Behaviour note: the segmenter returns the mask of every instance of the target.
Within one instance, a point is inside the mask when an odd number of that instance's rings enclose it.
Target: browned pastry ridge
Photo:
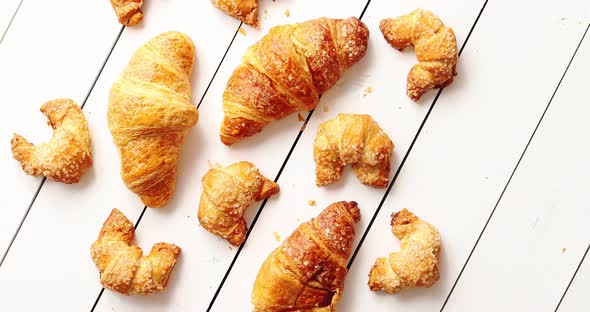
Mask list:
[[[191,92],[190,78],[195,57],[195,48],[193,42],[187,35],[177,32],[166,32],[152,39],[138,49],[119,78],[112,86],[110,92],[108,110],[108,125],[115,143],[119,148],[121,156],[121,175],[127,187],[139,196],[146,206],[161,207],[165,205],[174,193],[176,182],[177,165],[181,145],[188,130],[196,124],[198,119],[198,112],[195,106],[190,102]]]
[[[143,14],[141,8],[143,4],[143,0],[110,0],[112,7],[114,10],[120,23],[127,26],[132,26],[138,24],[143,18]]]
[[[276,249],[271,253],[262,265],[259,271],[253,288],[252,299],[256,311],[273,312],[292,311],[325,312],[336,311],[336,307],[342,293],[347,270],[347,261],[351,254],[355,231],[355,225],[360,219],[360,211],[356,202],[337,202],[327,207],[315,218],[302,224]]]
[[[369,288],[374,291],[383,290],[391,295],[405,288],[420,287],[429,287],[439,280],[439,262],[441,250],[441,240],[438,230],[428,223],[422,220],[405,209],[391,215],[392,232],[401,242],[401,247],[399,252],[390,253],[388,257],[377,258],[369,274]]]
[[[256,27],[258,26],[258,0],[211,0],[214,6],[231,16],[242,21],[247,24]]]
[[[414,101],[418,101],[422,95],[430,89],[444,87],[452,83],[458,58],[458,51],[456,38],[452,29],[444,25],[438,17],[429,11],[418,9],[408,14],[393,19],[389,18],[381,21],[380,28],[385,38],[393,48],[401,50],[410,45],[414,45],[417,58],[419,63],[410,70],[407,79],[407,94]]]
[[[53,130],[53,138],[48,142],[35,146],[18,134],[14,134],[11,143],[13,157],[20,162],[23,169],[27,174],[37,176],[44,176],[52,180],[69,184],[78,182],[86,169],[92,166],[93,160],[91,153],[91,139],[86,120],[79,106],[72,99],[57,99],[48,102],[41,106],[41,112],[46,115]]]
[[[314,157],[316,164],[316,185],[321,186],[340,180],[345,166],[350,163],[357,178],[364,184],[380,188],[387,187],[389,181],[390,161],[394,145],[388,136],[369,115],[349,114],[338,114],[337,118],[320,124],[314,144]]]
[[[223,107],[224,117],[219,135],[224,144],[229,145],[260,132],[266,125],[297,111],[308,111],[314,109],[319,102],[319,95],[331,88],[342,75],[344,71],[360,60],[366,53],[369,34],[367,27],[357,18],[339,19],[320,18],[293,25],[283,25],[272,28],[267,35],[248,49],[242,60],[229,79],[223,97]]]
[[[97,240],[91,245],[91,256],[99,271],[102,285],[106,288],[127,295],[137,294],[146,295],[162,291],[167,285],[172,270],[180,253],[181,248],[173,244],[165,243],[158,243],[153,246],[149,255],[143,257],[143,252],[138,246],[130,245],[135,235],[133,224],[117,209],[113,209],[110,215],[104,223]]]
[[[248,162],[242,161],[223,168],[209,170],[202,178],[203,190],[199,205],[198,218],[200,223],[206,230],[227,240],[232,244],[237,246],[243,243],[246,237],[247,229],[246,223],[242,216],[251,203],[267,198],[279,192],[279,185],[263,176],[255,166]]]

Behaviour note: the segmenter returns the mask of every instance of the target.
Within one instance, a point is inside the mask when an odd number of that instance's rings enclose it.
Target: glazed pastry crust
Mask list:
[[[355,231],[354,225],[360,220],[360,211],[356,202],[337,202],[327,207],[315,218],[302,224],[276,249],[266,259],[259,271],[253,288],[252,299],[256,311],[272,312],[293,311],[327,312],[334,311],[342,293],[347,270],[347,260],[351,254]]]
[[[86,169],[92,166],[93,160],[91,153],[91,139],[86,120],[79,106],[72,99],[57,99],[45,103],[41,108],[41,112],[46,115],[53,130],[53,137],[48,143],[42,143],[37,146],[30,143],[20,135],[14,134],[10,144],[14,158],[19,161],[23,169],[27,174],[37,176],[44,176],[52,180],[69,184],[78,182]]]
[[[367,27],[358,19],[352,18],[341,20],[321,18],[298,24],[277,26],[271,29],[268,34],[257,43],[249,48],[243,58],[242,62],[233,73],[228,82],[223,97],[223,105],[224,119],[221,126],[220,137],[224,144],[229,145],[260,132],[266,125],[297,111],[309,111],[316,107],[319,102],[319,95],[331,88],[342,75],[344,71],[360,60],[366,53],[369,34]]]
[[[97,240],[91,245],[91,256],[99,271],[102,285],[106,288],[127,295],[139,294],[146,295],[162,291],[167,285],[172,270],[181,251],[180,247],[167,243],[158,243],[154,245],[149,255],[143,257],[143,252],[138,246],[130,245],[135,235],[133,224],[117,209],[113,209],[103,226]]]
[[[407,94],[414,101],[418,101],[422,95],[430,89],[444,87],[452,82],[458,58],[458,51],[456,38],[452,29],[444,25],[438,17],[429,11],[418,9],[408,14],[393,19],[389,18],[381,21],[380,28],[385,38],[393,48],[401,50],[410,45],[414,45],[417,58],[419,63],[412,68],[408,75],[407,82]]]
[[[211,0],[214,6],[231,16],[242,21],[247,24],[251,26],[258,27],[258,0]]]
[[[340,180],[345,166],[351,164],[357,178],[364,184],[379,188],[387,187],[389,181],[390,161],[394,145],[389,137],[369,115],[349,114],[338,114],[337,118],[320,124],[314,144],[314,157],[316,164],[316,185],[321,186]]]
[[[369,274],[369,288],[374,291],[382,290],[392,295],[403,289],[415,287],[429,287],[439,280],[439,263],[441,251],[441,241],[439,231],[428,223],[422,220],[404,208],[399,212],[392,214],[391,221],[393,234],[401,241],[401,247],[399,252],[390,253],[388,257],[383,257],[377,259]]]
[[[177,166],[181,145],[188,130],[196,124],[198,119],[198,111],[190,101],[191,93],[190,79],[195,56],[195,48],[192,41],[188,36],[178,32],[166,32],[152,39],[137,50],[119,78],[112,86],[109,97],[108,116],[108,125],[115,143],[119,147],[121,156],[121,175],[127,187],[139,196],[146,206],[161,207],[167,203],[175,190]]]
[[[225,239],[235,246],[242,244],[245,240],[247,232],[246,223],[242,216],[244,212],[252,203],[269,197],[279,192],[279,185],[263,176],[255,166],[248,162],[242,161],[220,169],[211,169],[202,178],[203,191],[200,199],[198,215],[200,224],[208,231]]]
[[[110,0],[112,6],[117,16],[119,22],[124,25],[128,26],[132,26],[138,24],[143,18],[143,14],[141,8],[143,4],[143,0]]]

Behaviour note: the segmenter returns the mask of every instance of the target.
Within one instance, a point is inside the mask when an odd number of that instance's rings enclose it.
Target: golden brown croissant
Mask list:
[[[258,0],[211,0],[212,4],[227,14],[242,21],[247,24],[255,27],[258,26]]]
[[[55,181],[67,183],[77,183],[86,169],[92,166],[93,160],[91,153],[91,139],[86,120],[79,106],[72,99],[57,99],[45,103],[41,108],[41,112],[46,115],[53,130],[53,138],[47,143],[42,143],[35,147],[19,134],[14,134],[11,143],[13,157],[20,162],[23,169],[27,174],[37,176],[42,175]]]
[[[380,28],[385,38],[393,48],[401,50],[410,45],[414,45],[417,58],[419,63],[412,68],[407,77],[407,94],[413,101],[417,101],[420,97],[430,89],[444,87],[452,82],[458,58],[457,42],[453,31],[450,27],[446,27],[438,17],[431,12],[418,9],[409,14],[392,19],[385,19],[381,21]]]
[[[401,247],[399,252],[390,253],[388,257],[383,257],[377,259],[369,274],[369,288],[374,291],[383,290],[391,295],[405,288],[418,287],[429,287],[439,280],[439,262],[441,250],[441,240],[438,230],[428,223],[420,219],[408,210],[404,209],[391,215],[392,232],[401,242]]]
[[[117,16],[120,23],[124,25],[131,26],[138,24],[143,18],[143,14],[141,8],[143,4],[143,0],[110,0],[112,6]]]
[[[279,192],[279,185],[263,176],[254,165],[246,161],[242,161],[220,169],[211,169],[202,178],[203,190],[200,201],[198,215],[200,223],[206,230],[227,240],[232,244],[237,246],[243,243],[246,237],[247,227],[242,215],[251,203],[267,198]]]
[[[394,145],[388,136],[369,115],[349,114],[339,114],[335,119],[322,123],[319,127],[314,144],[314,157],[316,164],[316,185],[321,186],[336,182],[341,178],[344,166],[351,164],[357,178],[364,184],[382,188],[389,184],[390,160]]]
[[[172,270],[180,253],[181,248],[173,244],[165,243],[158,243],[153,246],[149,255],[143,256],[143,252],[138,246],[130,245],[135,235],[134,227],[128,219],[117,209],[113,209],[103,226],[97,240],[91,245],[91,255],[100,273],[101,282],[104,287],[126,295],[137,294],[146,295],[162,291],[166,286]]]
[[[337,202],[327,207],[315,218],[301,225],[276,249],[266,259],[259,271],[253,288],[252,299],[256,311],[274,312],[289,311],[299,311],[320,312],[336,311],[336,306],[342,293],[344,282],[347,272],[347,260],[351,254],[355,231],[354,225],[360,220],[360,212],[356,202]]]
[[[320,95],[332,87],[341,76],[345,70],[360,60],[366,53],[369,34],[367,27],[358,19],[352,18],[341,20],[322,18],[298,24],[278,26],[271,29],[268,34],[257,43],[249,48],[243,58],[242,63],[233,73],[228,82],[223,97],[224,120],[221,126],[220,136],[223,143],[229,145],[259,132],[268,124],[297,111],[312,110],[318,105]]]
[[[139,196],[145,205],[152,207],[161,207],[166,204],[174,192],[176,183],[176,170],[180,147],[188,130],[198,122],[198,110],[190,103],[191,91],[190,78],[195,55],[195,50],[192,40],[187,36],[178,32],[166,32],[152,39],[137,50],[119,78],[111,87],[108,110],[108,125],[121,154],[121,175],[128,188]]]

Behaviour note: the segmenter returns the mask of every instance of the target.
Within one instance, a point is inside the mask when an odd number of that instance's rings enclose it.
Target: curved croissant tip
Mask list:
[[[397,212],[392,213],[391,217],[391,221],[390,225],[393,226],[394,224],[398,224],[403,225],[410,223],[410,218],[414,215],[405,208]]]
[[[360,221],[360,210],[358,206],[358,203],[354,201],[350,201],[348,202],[344,202],[345,205],[347,209],[347,212],[350,214],[354,221],[356,223]]]

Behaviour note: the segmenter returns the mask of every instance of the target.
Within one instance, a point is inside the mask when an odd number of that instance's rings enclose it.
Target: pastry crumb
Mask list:
[[[275,242],[280,242],[280,238],[281,240],[280,236],[277,231],[273,231],[273,235],[275,240],[277,241]]]
[[[329,112],[329,107],[326,105],[324,105],[323,108],[323,112]]]
[[[240,33],[245,36],[247,35],[245,29],[241,27],[240,26],[239,31]]]
[[[308,205],[311,206],[316,206],[316,201],[314,200],[308,200]]]
[[[363,97],[365,97],[374,92],[373,88],[371,86],[367,86],[363,91]]]
[[[566,253],[567,249],[565,247],[563,248],[562,249],[562,254]]]
[[[304,122],[306,120],[304,116],[300,113],[298,113],[297,118],[298,116],[298,120],[301,122]]]
[[[401,110],[402,108],[402,106],[399,106],[398,109]]]
[[[291,17],[290,16],[290,11],[287,9],[284,13],[287,18]]]

